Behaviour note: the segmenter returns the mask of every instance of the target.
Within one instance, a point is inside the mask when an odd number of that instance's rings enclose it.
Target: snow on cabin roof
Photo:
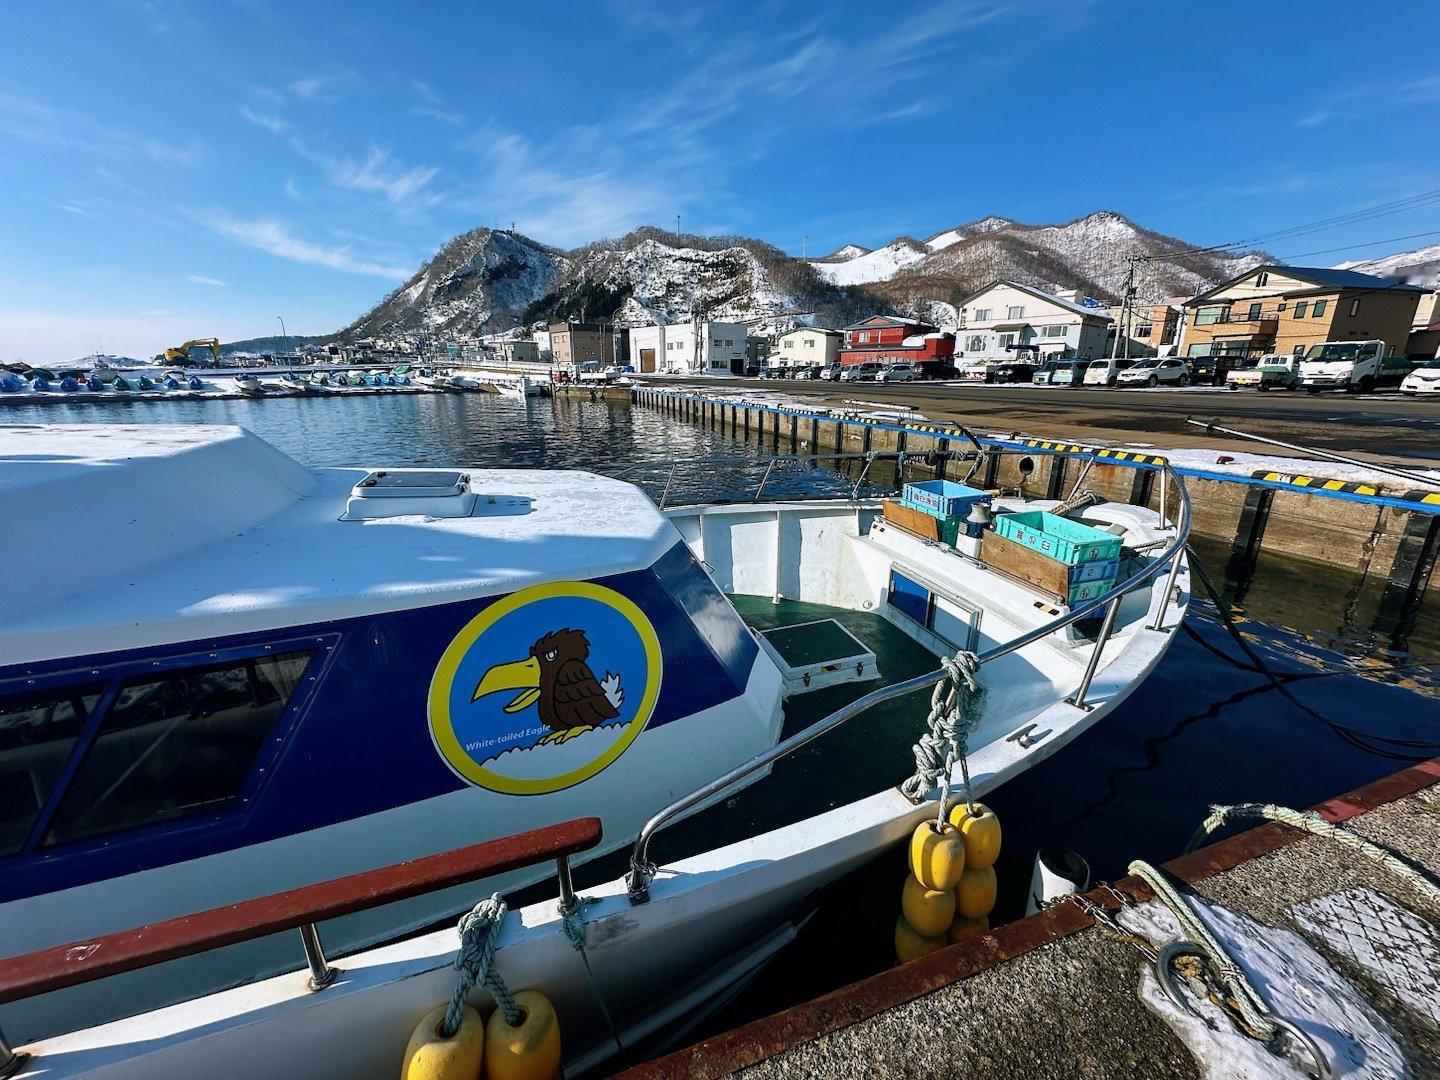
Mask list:
[[[309,469],[237,426],[95,425],[0,426],[0,501],[4,501],[6,562],[27,569],[9,577],[0,646],[0,666],[296,626],[505,593],[541,581],[600,577],[650,565],[680,537],[646,495],[627,483],[579,472],[463,469],[480,498],[473,516],[441,519],[413,515],[374,521],[341,521],[351,489],[368,469]],[[501,497],[491,511],[482,506],[491,494]]]

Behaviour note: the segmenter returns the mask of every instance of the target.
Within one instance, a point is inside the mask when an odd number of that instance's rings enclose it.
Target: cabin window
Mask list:
[[[100,696],[98,689],[90,688],[39,694],[18,695],[0,699],[0,857],[11,856],[22,849],[72,753],[86,719]]]
[[[225,809],[236,801],[264,744],[295,693],[311,657],[307,651],[266,656],[130,679],[121,686],[58,810],[45,843],[50,844],[72,842],[200,812]]]
[[[889,592],[888,599],[891,606],[923,626],[928,625],[931,600],[930,589],[892,569],[889,581]]]
[[[736,686],[743,687],[747,682],[756,651],[754,638],[729,602],[684,543],[678,543],[654,565],[653,571],[662,588],[685,612],[708,647],[723,666]]]

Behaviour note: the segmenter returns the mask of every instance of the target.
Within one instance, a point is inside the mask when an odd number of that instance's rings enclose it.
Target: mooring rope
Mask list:
[[[1433,903],[1440,907],[1440,882],[1387,849],[1338,824],[1327,821],[1317,813],[1299,811],[1273,804],[1246,803],[1233,805],[1212,805],[1210,814],[1195,831],[1186,847],[1187,852],[1193,850],[1212,833],[1232,821],[1244,819],[1274,821],[1334,841],[1391,872]]]
[[[973,807],[968,761],[968,735],[978,727],[981,711],[979,705],[984,691],[976,676],[980,663],[975,653],[961,650],[952,658],[942,658],[941,662],[947,674],[934,686],[926,729],[913,747],[916,772],[900,784],[902,793],[913,802],[920,803],[932,788],[941,788],[939,816],[943,822],[950,791],[950,777],[957,760],[961,765],[966,804]]]
[[[523,1015],[494,964],[494,955],[502,923],[507,911],[506,902],[497,893],[479,903],[459,920],[460,944],[454,965],[459,973],[441,1027],[441,1036],[451,1038],[458,1031],[466,998],[475,986],[482,984],[490,991],[505,1019],[514,1028],[523,1022]]]
[[[602,1014],[610,1035],[618,1051],[623,1053],[625,1049],[600,990],[586,950],[587,930],[583,914],[584,907],[598,901],[589,897],[577,897],[569,909],[561,908],[562,924],[566,935],[574,948],[580,955],[589,986]]]
[[[1203,962],[1202,971],[1214,977],[1224,992],[1224,997],[1210,994],[1211,1000],[1234,1011],[1239,1028],[1278,1054],[1280,1033],[1287,1034],[1313,1061],[1316,1077],[1326,1080],[1333,1074],[1329,1062],[1316,1040],[1293,1022],[1274,1013],[1241,967],[1188,901],[1157,868],[1142,860],[1135,860],[1128,867],[1129,872],[1145,881],[1153,890],[1158,901],[1171,911],[1180,927],[1180,937],[1159,950],[1155,960],[1156,972],[1161,988],[1176,1005],[1193,1012],[1180,998],[1170,979],[1170,968],[1174,961],[1183,957],[1193,957]]]

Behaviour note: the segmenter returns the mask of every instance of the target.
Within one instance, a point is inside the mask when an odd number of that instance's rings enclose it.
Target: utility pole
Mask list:
[[[802,244],[802,259],[808,260],[808,233],[803,237]]]
[[[283,318],[282,316],[277,316],[282,332],[282,354],[288,350],[287,341],[288,343],[288,336]]]
[[[677,212],[675,216],[675,231],[678,237],[680,233],[681,225],[681,215]]]

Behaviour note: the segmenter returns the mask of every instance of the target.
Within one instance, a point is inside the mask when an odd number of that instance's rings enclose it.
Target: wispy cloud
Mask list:
[[[1335,122],[1353,121],[1368,115],[1401,109],[1440,104],[1440,73],[1417,76],[1407,76],[1359,83],[1320,95],[1312,109],[1295,121],[1297,126],[1308,128]]]
[[[205,149],[194,139],[181,147],[152,137],[142,136],[79,111],[52,106],[28,97],[9,93],[0,93],[0,135],[36,144],[52,146],[109,159],[143,157],[166,167],[195,168],[205,159]]]
[[[409,91],[415,103],[409,110],[410,115],[434,120],[441,123],[458,127],[464,125],[464,115],[444,107],[445,103],[443,96],[430,85],[422,80],[414,79],[409,83]]]
[[[238,113],[248,122],[272,134],[284,137],[295,152],[320,168],[330,182],[338,188],[382,195],[392,203],[419,206],[432,205],[436,197],[425,191],[440,171],[437,165],[407,165],[397,160],[388,150],[372,145],[362,159],[333,154],[314,146],[300,135],[294,124],[283,118],[242,105]],[[287,181],[287,195],[292,183]]]
[[[217,234],[244,245],[291,261],[344,272],[403,281],[410,272],[404,267],[385,263],[355,252],[349,245],[329,246],[296,236],[288,222],[273,217],[241,218],[221,212],[212,212],[191,215],[196,221]]]
[[[215,278],[199,275],[186,275],[186,280],[196,284],[218,287],[228,287],[228,283]]]
[[[290,96],[299,101],[312,103],[331,104],[338,102],[359,85],[361,78],[353,71],[341,68],[330,72],[310,74],[290,82],[286,88]]]

